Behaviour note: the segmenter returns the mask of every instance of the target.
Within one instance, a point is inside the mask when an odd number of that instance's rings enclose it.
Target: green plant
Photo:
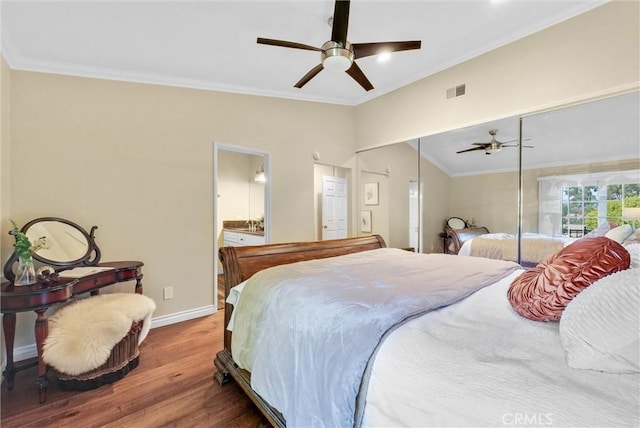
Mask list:
[[[24,232],[20,231],[16,223],[12,220],[10,220],[14,228],[8,233],[14,236],[15,240],[14,246],[14,250],[17,256],[22,259],[28,259],[36,252],[47,247],[46,237],[40,237],[32,244]]]

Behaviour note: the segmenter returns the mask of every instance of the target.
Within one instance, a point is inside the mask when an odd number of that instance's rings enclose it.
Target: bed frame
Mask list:
[[[458,254],[463,244],[467,241],[483,234],[488,234],[489,232],[488,228],[484,227],[478,227],[459,229],[455,229],[445,226],[445,247],[444,252],[447,253],[449,249],[448,246],[450,242],[453,243],[453,254]]]
[[[311,242],[304,242],[235,247],[222,247],[219,251],[219,257],[224,269],[224,291],[225,301],[232,287],[246,280],[259,271],[274,266],[308,260],[331,257],[386,247],[383,237],[377,235],[370,236]],[[255,404],[273,426],[282,428],[286,426],[285,420],[279,412],[270,406],[251,388],[251,376],[249,372],[238,367],[233,360],[231,352],[231,332],[226,330],[233,306],[225,303],[224,330],[224,348],[215,357],[214,364],[217,369],[213,376],[222,386],[233,379]]]

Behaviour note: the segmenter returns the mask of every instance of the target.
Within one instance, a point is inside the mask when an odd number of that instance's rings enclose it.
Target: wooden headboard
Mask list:
[[[225,301],[231,288],[249,278],[258,271],[274,266],[308,260],[324,258],[387,247],[382,237],[377,235],[370,236],[320,241],[271,244],[254,246],[222,247],[219,251],[219,258],[224,268],[224,289]],[[224,347],[230,350],[231,338],[231,332],[226,330],[233,306],[225,303],[225,324]]]
[[[466,241],[474,238],[483,234],[489,233],[488,228],[484,227],[478,227],[459,229],[452,229],[445,225],[445,232],[453,244],[453,250],[454,254],[458,254],[462,246]],[[445,247],[445,252],[447,250]]]

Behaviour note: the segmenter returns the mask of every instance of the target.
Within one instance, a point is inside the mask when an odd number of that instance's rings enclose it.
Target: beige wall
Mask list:
[[[499,232],[516,233],[517,227],[518,173],[514,172],[488,174],[473,176],[455,177],[451,179],[450,205],[449,203],[450,215],[468,220],[475,219],[476,226],[485,226],[492,232]]]
[[[326,161],[339,165],[353,163],[355,140],[353,109],[348,107],[214,92],[17,71],[11,71],[11,144],[10,217],[20,224],[39,216],[57,216],[71,219],[84,226],[99,225],[96,235],[104,260],[140,260],[144,262],[144,292],[157,302],[156,317],[213,305],[213,145],[213,141],[254,148],[270,153],[272,174],[272,241],[310,240],[314,238],[313,151],[321,150]],[[19,328],[16,347],[33,341],[33,314],[25,314],[18,319]],[[162,301],[162,287],[174,286],[174,299]],[[3,216],[1,236],[5,239],[9,220]]]
[[[11,71],[3,57],[0,60],[0,218],[2,222],[0,229],[2,239],[0,239],[0,263],[4,263],[4,260],[9,256],[12,251],[12,244],[5,234],[9,229],[10,225],[8,221],[10,211],[10,182],[11,176],[9,143],[10,131],[10,97]]]
[[[422,244],[423,252],[427,253],[438,252],[442,252],[442,239],[439,235],[443,230],[444,224],[446,219],[451,216],[449,205],[452,192],[451,189],[451,180],[449,176],[429,161],[423,158],[420,161],[420,175],[422,191]]]
[[[11,198],[10,185],[11,181],[10,154],[10,101],[11,79],[11,71],[3,57],[0,60],[0,222],[0,268],[4,267],[4,262],[10,255],[13,249],[12,247],[13,243],[6,234],[10,227],[9,218],[11,211]],[[3,368],[6,360],[4,341],[4,331],[0,335],[2,338],[0,356]]]
[[[412,139],[470,125],[599,96],[603,94],[637,87],[640,78],[639,1],[613,1],[574,18],[370,101],[356,107],[357,140],[359,149]],[[446,100],[446,89],[466,83],[466,95]]]

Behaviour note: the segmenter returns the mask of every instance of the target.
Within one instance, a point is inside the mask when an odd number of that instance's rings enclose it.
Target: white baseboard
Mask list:
[[[217,308],[213,305],[206,306],[189,310],[166,315],[154,318],[152,318],[151,325],[151,329],[181,322],[205,316],[211,315],[217,312]]]
[[[202,307],[175,313],[152,318],[150,328],[152,329],[177,323],[205,316],[211,315],[217,312],[217,310],[214,305],[210,305]],[[36,343],[14,348],[14,361],[19,361],[37,356],[37,352]],[[7,361],[3,361],[2,367],[3,371]]]

